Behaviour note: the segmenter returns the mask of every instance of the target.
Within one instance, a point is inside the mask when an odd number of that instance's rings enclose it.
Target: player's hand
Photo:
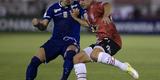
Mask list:
[[[72,9],[71,14],[71,15],[73,18],[77,18],[79,14],[79,9],[77,7],[76,9]]]
[[[111,19],[107,16],[106,16],[102,18],[103,22],[106,24],[110,24],[111,23]]]
[[[95,32],[97,32],[98,26],[99,25],[92,25],[92,23],[89,27],[90,31]]]
[[[48,20],[41,20],[36,18],[35,17],[32,21],[33,26],[37,28],[41,31],[47,30],[46,29],[48,24]]]
[[[33,18],[32,23],[35,28],[36,26],[37,25],[38,25],[40,21],[40,20],[36,18]]]

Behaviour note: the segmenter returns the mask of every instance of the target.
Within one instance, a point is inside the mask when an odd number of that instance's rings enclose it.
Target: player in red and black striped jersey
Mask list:
[[[123,71],[125,71],[129,73],[133,78],[138,79],[139,77],[139,76],[136,70],[129,65],[128,63],[124,63],[114,58],[113,55],[115,55],[121,48],[122,44],[120,36],[116,29],[116,28],[112,20],[111,13],[111,8],[112,10],[111,4],[110,4],[107,2],[100,2],[93,0],[79,0],[81,7],[85,8],[87,13],[84,17],[85,20],[83,20],[77,17],[73,14],[71,14],[73,18],[79,22],[80,23],[87,24],[84,26],[88,26],[93,30],[91,31],[96,33],[97,40],[95,44],[93,44],[86,48],[74,57],[74,66],[77,77],[77,80],[86,80],[86,68],[84,63],[93,61],[105,64],[113,65],[113,66],[117,67]],[[78,9],[77,12],[74,13],[78,13]]]

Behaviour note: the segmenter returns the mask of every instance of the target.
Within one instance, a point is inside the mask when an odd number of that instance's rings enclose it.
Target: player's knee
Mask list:
[[[97,57],[95,53],[91,53],[91,55],[90,56],[93,61],[97,61],[98,58]]]
[[[73,60],[73,58],[76,54],[76,51],[72,50],[70,50],[66,52],[64,56],[64,59],[71,60]]]
[[[41,62],[44,62],[46,60],[44,48],[40,48],[38,51],[38,52],[35,56],[40,59]]]
[[[98,60],[98,56],[101,51],[102,53],[102,50],[98,48],[95,48],[92,52],[90,56],[93,61],[97,61]]]
[[[67,49],[67,51],[71,51],[70,50],[78,52],[78,48],[74,45],[70,45]]]

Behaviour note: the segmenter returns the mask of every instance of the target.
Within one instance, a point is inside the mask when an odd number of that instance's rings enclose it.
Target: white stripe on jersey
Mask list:
[[[46,11],[43,17],[46,18],[52,18],[49,16],[47,16],[47,12]]]

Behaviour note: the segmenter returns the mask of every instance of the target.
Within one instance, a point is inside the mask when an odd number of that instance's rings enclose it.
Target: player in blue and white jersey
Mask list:
[[[37,28],[42,31],[46,30],[47,26],[52,19],[54,23],[53,28],[53,32],[51,38],[39,48],[38,53],[34,56],[33,56],[29,65],[28,66],[26,73],[26,80],[34,80],[36,77],[38,68],[41,63],[47,63],[52,60],[53,60],[58,56],[60,55],[63,56],[64,60],[63,69],[63,73],[61,79],[62,80],[67,80],[68,77],[73,67],[73,56],[77,53],[79,52],[80,32],[80,23],[73,19],[71,15],[78,14],[73,12],[76,10],[80,10],[80,15],[79,13],[78,17],[82,17],[85,13],[85,12],[80,6],[77,1],[67,0],[59,0],[61,1],[52,4],[47,10],[42,20],[35,18],[32,21],[33,26]]]

